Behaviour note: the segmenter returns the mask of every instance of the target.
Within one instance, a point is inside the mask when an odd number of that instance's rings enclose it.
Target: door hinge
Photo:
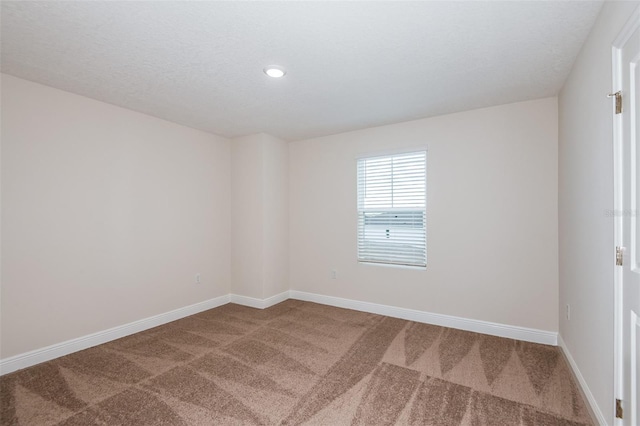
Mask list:
[[[623,419],[623,413],[622,402],[620,399],[616,399],[616,418]]]
[[[622,112],[622,93],[621,91],[617,91],[617,92],[609,94],[608,95],[607,97],[615,97],[615,114],[621,114]]]
[[[623,266],[624,254],[624,247],[617,246],[616,249],[616,266]]]

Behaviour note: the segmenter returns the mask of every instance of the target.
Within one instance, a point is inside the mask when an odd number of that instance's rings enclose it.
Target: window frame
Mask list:
[[[396,268],[401,268],[421,270],[426,270],[428,262],[428,252],[427,248],[428,234],[428,216],[427,212],[428,200],[428,149],[425,145],[416,147],[397,150],[377,152],[367,152],[356,156],[356,259],[358,264],[369,265],[375,265]],[[424,241],[424,264],[413,264],[362,258],[360,253],[361,245],[361,231],[360,227],[361,215],[365,209],[360,209],[361,193],[359,165],[362,160],[381,158],[391,158],[404,155],[413,154],[411,153],[424,154],[424,206],[421,208],[413,208],[407,207],[405,211],[419,210],[423,211],[423,227],[422,229]],[[389,208],[386,212],[393,212],[394,208]]]

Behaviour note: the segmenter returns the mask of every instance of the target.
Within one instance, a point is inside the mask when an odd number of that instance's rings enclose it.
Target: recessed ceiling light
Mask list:
[[[279,78],[283,77],[286,73],[285,69],[279,66],[273,65],[267,67],[263,70],[266,75],[273,78]]]

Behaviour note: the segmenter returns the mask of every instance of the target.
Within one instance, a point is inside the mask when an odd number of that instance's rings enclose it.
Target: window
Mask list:
[[[426,267],[426,150],[389,156],[372,157],[359,159],[357,164],[358,186],[358,261],[365,262]]]

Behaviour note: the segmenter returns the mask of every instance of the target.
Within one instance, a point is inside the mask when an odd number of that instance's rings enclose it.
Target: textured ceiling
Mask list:
[[[557,95],[601,7],[602,2],[579,1],[329,2],[27,2],[1,1],[1,70],[13,75],[228,137],[264,132],[290,141],[493,105]],[[268,64],[282,64],[289,73],[281,80],[268,79],[261,70]]]

